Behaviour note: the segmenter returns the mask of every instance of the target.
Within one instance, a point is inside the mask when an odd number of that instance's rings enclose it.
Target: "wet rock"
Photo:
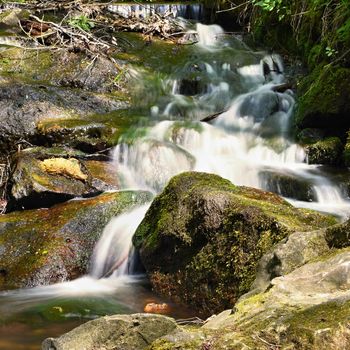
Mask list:
[[[291,233],[297,231],[305,231],[335,223],[334,219],[309,211],[296,209],[275,194],[245,187],[237,187],[216,175],[201,173],[184,173],[173,178],[165,189],[154,201],[135,234],[133,242],[140,251],[141,258],[155,290],[174,299],[210,313],[232,306],[239,296],[248,291],[255,278],[255,271],[260,258],[272,247]]]
[[[177,327],[175,320],[171,319],[167,317],[158,315],[137,314],[135,315],[122,315],[108,316],[88,322],[56,339],[49,338],[44,341],[42,345],[42,350],[48,350],[52,349],[61,350],[79,350],[83,349],[87,350],[102,349],[121,349],[125,350],[146,349],[154,340],[174,331]]]
[[[67,119],[62,120],[46,120],[38,123],[37,127],[37,131],[34,137],[32,138],[32,142],[42,145],[50,146],[59,145],[63,145],[75,148],[87,153],[92,153],[101,152],[108,149],[112,145],[111,141],[114,131],[112,128],[104,124],[91,122],[85,120]]]
[[[4,272],[0,278],[0,290],[51,284],[76,278],[87,273],[89,263],[93,249],[104,228],[111,218],[125,211],[149,201],[152,197],[151,193],[140,191],[120,191],[122,192],[107,193],[90,199],[70,201],[47,209],[31,210],[12,213],[0,216],[0,270]]]
[[[88,115],[99,113],[106,113],[112,110],[118,109],[124,104],[106,96],[92,94],[84,91],[80,91],[44,86],[21,85],[11,84],[0,84],[0,150],[7,150],[13,148],[17,140],[22,139],[31,139],[36,131],[36,125],[41,121],[58,119],[71,118],[72,114],[79,116],[83,119]]]
[[[90,196],[99,192],[92,184],[92,178],[90,173],[80,160],[74,157],[75,152],[71,150],[57,149],[46,152],[46,149],[40,148],[28,148],[16,154],[15,161],[16,165],[11,180],[12,184],[11,193],[11,198],[8,206],[10,210],[17,209],[30,209],[48,207],[75,197]],[[79,156],[81,154],[75,153]]]
[[[240,114],[243,116],[249,116],[253,117],[257,121],[261,121],[267,118],[279,110],[279,99],[277,94],[270,91],[257,94],[249,94],[242,104],[240,110]]]
[[[325,139],[309,145],[305,146],[307,154],[308,163],[311,164],[334,165],[340,164],[343,147],[341,140],[337,137],[330,137]]]
[[[279,173],[268,171],[263,171],[259,173],[259,178],[263,188],[267,190],[278,194],[284,197],[291,198],[303,201],[311,201],[315,200],[315,194],[312,188],[311,184],[304,180],[299,179],[298,177],[292,174],[284,173]]]

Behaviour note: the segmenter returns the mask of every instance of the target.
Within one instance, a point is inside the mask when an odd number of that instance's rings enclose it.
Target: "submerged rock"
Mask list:
[[[140,251],[141,258],[155,290],[174,299],[210,313],[232,306],[240,296],[248,291],[255,277],[255,271],[260,258],[277,243],[294,231],[306,231],[327,226],[336,221],[332,218],[310,211],[296,209],[275,194],[251,188],[235,186],[227,180],[211,174],[189,172],[174,177],[165,189],[154,201],[135,234],[133,242]]]
[[[87,200],[75,200],[55,206],[50,209],[31,210],[7,214],[0,217],[0,290],[51,284],[68,280],[78,277],[87,272],[92,251],[104,228],[111,218],[127,210],[150,201],[152,197],[151,193],[140,191],[120,191],[122,192],[107,193]]]
[[[139,350],[146,349],[154,340],[174,331],[177,327],[176,323],[174,320],[164,316],[145,314],[136,314],[134,315],[124,315],[108,316],[88,322],[78,327],[56,339],[50,338],[45,340],[42,345],[42,350],[82,350],[108,349]]]

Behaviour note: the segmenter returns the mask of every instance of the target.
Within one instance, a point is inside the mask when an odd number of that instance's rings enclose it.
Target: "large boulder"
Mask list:
[[[145,349],[155,340],[165,335],[174,331],[177,327],[176,323],[174,320],[164,316],[145,314],[136,314],[134,315],[122,315],[108,316],[88,322],[78,327],[56,339],[49,338],[44,341],[42,347],[43,350],[82,350],[80,349],[89,350],[101,349],[110,350],[116,349],[131,350],[140,350]]]
[[[165,189],[153,202],[144,219],[136,231],[133,242],[140,251],[141,258],[155,290],[174,299],[188,304],[207,313],[211,313],[233,305],[240,296],[248,291],[254,279],[257,265],[261,257],[278,242],[294,231],[306,231],[330,225],[335,219],[310,211],[296,209],[277,195],[252,188],[235,186],[227,180],[215,175],[202,173],[188,172],[174,177]]]
[[[21,211],[0,216],[0,290],[50,284],[76,278],[87,272],[92,251],[106,224],[115,216],[136,206],[141,205],[151,200],[152,196],[149,192],[121,191],[122,192],[107,193],[87,200],[75,200],[46,209]]]

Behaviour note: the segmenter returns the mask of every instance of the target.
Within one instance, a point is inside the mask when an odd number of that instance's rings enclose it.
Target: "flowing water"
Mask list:
[[[131,63],[128,72],[132,78],[134,109],[143,116],[139,125],[125,133],[113,152],[113,162],[124,188],[147,189],[155,194],[160,192],[171,177],[184,171],[192,170],[214,173],[230,180],[235,184],[255,187],[279,193],[296,206],[312,208],[344,218],[350,211],[350,204],[337,186],[328,178],[320,167],[308,165],[304,150],[290,139],[289,132],[295,100],[292,91],[276,92],[276,87],[285,81],[282,59],[277,55],[268,55],[263,52],[253,52],[238,38],[227,34],[217,25],[198,24],[194,27],[188,27],[188,37],[197,40],[196,44],[179,47],[167,43],[162,51],[140,45],[138,55],[142,50],[148,62]],[[128,313],[142,310],[147,301],[162,301],[149,292],[144,278],[132,274],[134,270],[131,237],[144,216],[150,203],[114,218],[106,227],[103,234],[94,251],[90,275],[69,282],[0,294],[1,315],[7,315],[8,322],[15,320],[21,325],[26,321],[30,324],[23,332],[24,337],[45,324],[46,331],[33,338],[32,342],[37,344],[46,336],[58,334],[85,320],[109,313]],[[154,11],[177,11],[181,14],[193,11],[195,20],[199,16],[200,8],[147,7],[142,6],[136,16],[145,16]],[[191,315],[190,311],[175,307],[170,314],[176,317]],[[9,325],[0,328],[0,338],[8,345],[11,341],[7,335]],[[113,6],[109,10],[129,15],[130,7]],[[199,121],[215,113],[219,115],[207,123]],[[132,55],[137,48],[137,41],[127,54]],[[13,342],[11,349],[22,349],[20,345]]]

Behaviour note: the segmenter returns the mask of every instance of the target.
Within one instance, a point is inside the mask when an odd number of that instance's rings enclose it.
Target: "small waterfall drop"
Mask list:
[[[132,251],[132,237],[136,229],[142,220],[149,207],[149,204],[137,208],[112,219],[106,226],[102,235],[95,247],[92,259],[91,273],[90,274],[93,278],[98,279],[111,276],[112,275],[115,277],[126,275],[132,273],[132,264],[133,260]]]

